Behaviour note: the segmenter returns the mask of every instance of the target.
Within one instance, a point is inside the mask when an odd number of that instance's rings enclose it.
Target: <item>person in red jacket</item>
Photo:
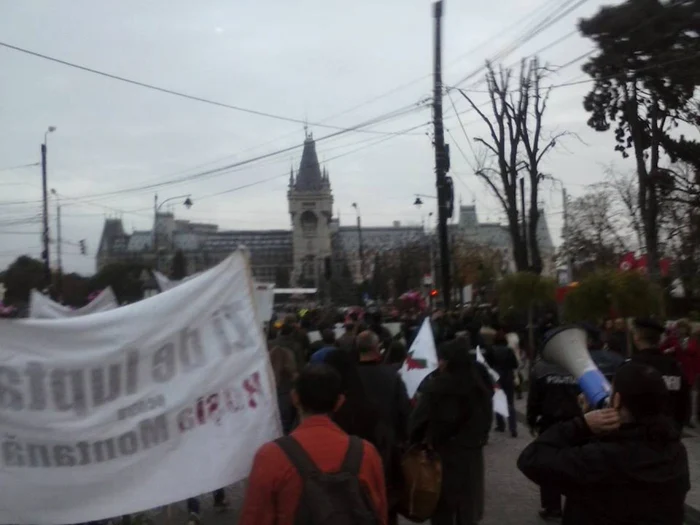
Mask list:
[[[304,368],[298,377],[291,397],[300,414],[301,424],[290,435],[302,449],[318,470],[323,473],[338,473],[343,467],[352,439],[331,420],[330,415],[338,409],[344,401],[341,378],[334,369],[325,364],[312,364]],[[302,498],[305,481],[281,447],[274,441],[262,446],[255,455],[239,525],[294,525]],[[387,525],[388,509],[382,461],[376,449],[368,442],[361,439],[362,457],[356,476],[363,491],[374,512],[378,525]]]

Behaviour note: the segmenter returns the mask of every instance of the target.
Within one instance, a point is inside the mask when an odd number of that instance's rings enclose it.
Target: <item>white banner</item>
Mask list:
[[[86,522],[141,511],[221,488],[247,477],[258,446],[281,435],[275,388],[261,328],[256,323],[252,299],[252,281],[244,254],[235,253],[220,265],[183,284],[154,297],[100,314],[60,320],[0,320],[0,501],[0,523],[48,525]]]
[[[256,313],[261,322],[265,323],[269,322],[272,317],[274,304],[274,295],[275,285],[266,283],[254,283],[254,297]],[[153,274],[158,285],[161,291],[165,291],[197,277],[200,273],[189,276],[182,280],[176,281],[170,280],[167,276],[154,270]]]
[[[73,309],[54,301],[37,290],[33,289],[30,294],[28,318],[37,319],[61,319],[82,316],[112,310],[119,306],[115,295],[111,287],[107,287],[94,298],[90,303],[83,307],[78,309]]]

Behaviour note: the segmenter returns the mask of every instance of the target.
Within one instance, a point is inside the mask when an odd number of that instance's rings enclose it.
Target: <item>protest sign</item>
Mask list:
[[[438,363],[437,354],[430,319],[426,317],[417,335],[407,353],[407,357],[400,370],[400,374],[405,384],[409,398],[414,396],[421,382],[433,371],[437,369]]]
[[[110,310],[117,308],[119,305],[115,295],[110,286],[103,290],[88,304],[82,308],[74,309],[54,301],[37,290],[33,289],[30,294],[29,309],[28,317],[35,319],[59,319],[82,316]]]
[[[218,266],[160,295],[97,315],[54,320],[0,320],[0,416],[3,430],[0,444],[0,523],[50,525],[87,522],[138,512],[227,486],[248,476],[258,446],[281,435],[275,388],[262,331],[257,327],[253,303],[253,287],[245,254],[235,253]]]

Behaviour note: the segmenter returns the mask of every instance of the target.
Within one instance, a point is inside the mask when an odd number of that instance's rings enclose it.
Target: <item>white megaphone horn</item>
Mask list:
[[[589,405],[597,408],[603,406],[609,397],[611,390],[610,384],[594,363],[587,349],[587,335],[585,331],[577,326],[568,325],[551,330],[545,335],[542,357],[548,361],[560,365],[575,377]]]

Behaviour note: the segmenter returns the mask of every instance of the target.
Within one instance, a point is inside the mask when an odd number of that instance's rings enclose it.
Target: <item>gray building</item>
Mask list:
[[[250,252],[253,275],[258,281],[275,283],[279,287],[297,286],[339,290],[351,295],[356,284],[372,277],[377,253],[409,244],[428,242],[423,226],[403,226],[397,222],[385,227],[364,227],[359,232],[356,225],[341,226],[338,219],[333,217],[333,196],[329,171],[319,164],[314,137],[307,133],[298,172],[291,171],[287,196],[291,230],[220,230],[217,225],[178,220],[170,212],[156,213],[153,230],[125,232],[121,219],[106,219],[97,253],[97,270],[113,262],[138,262],[158,267],[167,274],[178,250],[184,255],[188,275],[206,269],[217,264],[239,247],[244,246]],[[502,250],[507,257],[510,250],[510,241],[506,228],[498,224],[478,223],[475,206],[461,206],[457,228],[468,240]],[[552,242],[543,216],[541,227],[543,253],[549,253]],[[360,232],[362,239],[363,264],[360,264]],[[329,279],[337,281],[329,288]]]

